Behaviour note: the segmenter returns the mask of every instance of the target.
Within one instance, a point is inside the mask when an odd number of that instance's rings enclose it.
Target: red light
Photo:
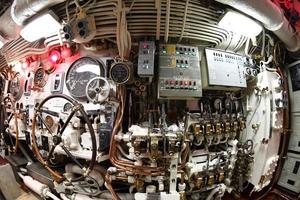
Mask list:
[[[55,62],[59,59],[58,55],[54,54],[55,55],[51,55],[51,61]]]
[[[55,64],[56,63],[59,61],[61,56],[59,51],[55,50],[53,50],[50,54],[50,58],[49,58],[51,63]]]

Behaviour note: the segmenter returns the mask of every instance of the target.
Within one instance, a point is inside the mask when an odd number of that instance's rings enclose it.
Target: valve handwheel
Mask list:
[[[89,101],[95,103],[101,103],[107,99],[109,95],[110,91],[110,85],[106,78],[100,77],[95,77],[89,81],[86,87],[86,95]]]
[[[85,172],[83,176],[76,178],[71,179],[70,181],[78,181],[88,175],[93,168],[96,161],[96,140],[94,130],[90,121],[88,117],[81,104],[74,100],[70,97],[62,94],[53,94],[44,99],[38,106],[35,111],[32,123],[32,145],[34,152],[41,163],[50,173],[54,177],[57,182],[62,182],[65,178],[62,174],[51,168],[48,163],[53,156],[55,149],[58,145],[64,150],[68,157],[70,157],[74,162],[76,164]],[[83,119],[85,123],[86,123],[90,133],[92,142],[92,157],[90,162],[88,166],[85,166],[80,163],[76,157],[72,155],[72,154],[68,149],[62,142],[62,138],[63,133],[67,127],[73,117],[78,111]],[[58,133],[54,134],[53,132],[42,117],[42,113],[46,111],[43,110],[43,106],[49,99],[60,98],[67,100],[73,107],[71,113],[63,124]],[[45,127],[49,133],[53,136],[53,146],[51,146],[46,158],[43,157],[38,147],[35,135],[36,125],[36,121],[38,117],[41,122]]]
[[[13,145],[13,151],[16,152],[18,148],[19,138],[18,118],[18,115],[16,110],[15,101],[13,97],[9,94],[7,94],[3,99],[3,103],[5,110],[5,123],[8,127],[12,118],[14,118],[15,130],[16,135],[15,138],[15,142]],[[7,109],[11,109],[11,113],[10,116],[7,116]]]

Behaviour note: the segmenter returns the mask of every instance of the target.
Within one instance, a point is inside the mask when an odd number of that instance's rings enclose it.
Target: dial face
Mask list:
[[[45,70],[41,67],[39,68],[35,71],[34,78],[34,85],[38,87],[44,87],[44,86],[46,83],[46,77],[47,75]]]
[[[71,103],[66,103],[63,108],[63,111],[66,112],[70,112],[71,111],[73,106],[72,105]]]
[[[70,67],[68,70],[66,77],[66,86],[71,95],[76,98],[85,98],[86,96],[85,92],[87,84],[92,78],[105,75],[104,66],[101,62],[92,58],[88,57],[82,57],[74,62]]]
[[[45,118],[45,123],[46,123],[48,127],[52,128],[54,124],[54,119],[49,115],[48,114]]]
[[[111,67],[110,74],[112,80],[117,83],[120,84],[126,83],[129,79],[130,74],[129,73],[129,69],[127,65],[123,63],[117,63]]]

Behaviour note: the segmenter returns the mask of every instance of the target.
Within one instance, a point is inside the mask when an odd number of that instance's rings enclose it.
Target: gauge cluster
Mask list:
[[[29,154],[34,156],[26,169],[35,164],[48,173],[52,184],[47,186],[62,198],[73,199],[134,199],[138,200],[157,199],[171,199],[175,200],[212,198],[221,200],[227,192],[239,196],[251,183],[257,192],[271,180],[277,158],[275,153],[279,147],[279,130],[281,130],[283,114],[281,108],[272,111],[276,101],[283,92],[282,88],[272,83],[279,78],[277,74],[259,70],[254,61],[247,59],[241,55],[228,53],[210,48],[205,49],[189,44],[176,44],[156,43],[152,41],[140,41],[131,57],[121,58],[112,50],[102,54],[97,51],[85,48],[73,48],[77,50],[67,58],[60,58],[53,67],[43,56],[12,79],[9,83],[6,112],[11,114],[7,119],[7,130],[11,137],[11,152],[21,152],[20,145],[24,145]],[[224,62],[231,66],[223,74],[215,68]],[[261,165],[257,155],[271,155],[270,160]],[[240,81],[243,85],[225,84],[221,80],[229,82]],[[248,69],[257,70],[257,74],[245,75]],[[218,85],[207,87],[212,83],[210,79],[217,79]],[[232,80],[234,74],[239,74],[239,80]],[[272,150],[263,147],[272,144]],[[265,176],[265,180],[260,180],[261,175]],[[55,48],[56,56],[59,49]],[[269,121],[274,123],[259,123]],[[264,143],[260,144],[263,136]],[[254,110],[257,103],[258,109]]]

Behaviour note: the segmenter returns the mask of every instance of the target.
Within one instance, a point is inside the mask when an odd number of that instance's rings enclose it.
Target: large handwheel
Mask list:
[[[107,99],[109,95],[110,91],[110,85],[108,81],[105,78],[101,77],[95,77],[89,81],[86,87],[86,95],[89,101],[95,103],[101,103]]]
[[[63,175],[53,169],[49,165],[49,161],[53,156],[55,148],[59,145],[65,152],[67,156],[68,156],[73,160],[75,164],[79,166],[84,172],[83,176],[76,178],[71,179],[70,181],[77,181],[81,180],[88,175],[93,168],[96,161],[96,140],[94,130],[90,121],[88,117],[81,104],[74,100],[72,98],[62,94],[53,94],[44,99],[38,106],[35,111],[34,116],[32,122],[32,146],[35,153],[38,159],[41,163],[50,173],[54,177],[57,182],[62,182],[65,178]],[[72,154],[66,147],[62,142],[62,134],[66,129],[72,118],[78,111],[81,115],[81,116],[87,125],[89,132],[91,136],[92,144],[92,156],[89,166],[83,166]],[[70,114],[58,132],[58,133],[54,134],[50,127],[46,124],[48,123],[43,119],[42,114],[46,110],[43,110],[43,105],[49,100],[56,98],[61,98],[66,100],[73,105],[72,110]],[[41,122],[45,127],[49,133],[53,136],[53,146],[48,149],[50,149],[45,159],[41,154],[37,144],[35,135],[36,125],[36,118],[39,118]]]
[[[18,148],[19,140],[19,134],[18,119],[18,115],[16,109],[15,101],[13,97],[9,94],[8,94],[3,98],[2,102],[4,107],[5,120],[4,124],[7,128],[14,117],[15,133],[16,133],[15,138],[15,142],[12,141],[13,148],[13,152],[16,152]],[[8,109],[12,110],[11,111],[9,116],[7,115],[8,113]],[[11,139],[11,136],[10,137]]]

